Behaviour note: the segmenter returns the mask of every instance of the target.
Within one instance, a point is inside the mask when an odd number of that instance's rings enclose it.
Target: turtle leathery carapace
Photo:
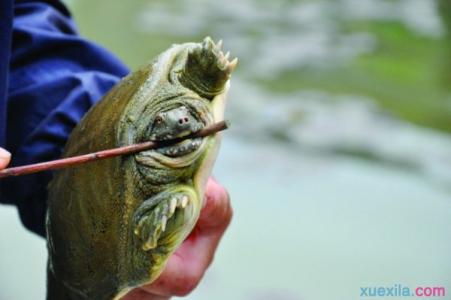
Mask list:
[[[219,146],[219,134],[206,137],[190,139],[162,148],[95,162],[55,172],[50,184],[46,225],[49,256],[47,278],[48,283],[47,300],[83,299],[98,300],[119,299],[133,288],[150,283],[157,278],[162,271],[168,258],[189,234],[198,218],[203,199],[204,186],[209,175]],[[130,74],[114,87],[104,98],[91,108],[71,134],[62,156],[67,157],[151,140],[161,141],[185,136],[215,122],[223,120],[226,93],[229,87],[229,78],[237,63],[237,59],[229,61],[228,54],[223,55],[221,42],[215,43],[208,37],[201,43],[190,43],[174,45],[150,63]]]

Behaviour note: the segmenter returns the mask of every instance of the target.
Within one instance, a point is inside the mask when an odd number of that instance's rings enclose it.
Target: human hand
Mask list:
[[[210,177],[206,187],[204,206],[201,211],[199,219],[192,232],[188,237],[169,259],[164,271],[156,281],[149,285],[135,289],[126,295],[122,300],[166,300],[173,296],[184,296],[188,294],[197,286],[213,259],[215,251],[222,237],[232,218],[232,210],[228,194],[225,189]]]
[[[0,148],[0,170],[6,168],[9,163],[11,158],[11,154],[9,152],[2,148]]]

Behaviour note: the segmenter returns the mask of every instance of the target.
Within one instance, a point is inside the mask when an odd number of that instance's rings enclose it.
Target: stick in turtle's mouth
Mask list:
[[[169,157],[178,157],[186,155],[195,151],[199,148],[202,142],[202,138],[198,138],[190,139],[186,139],[174,144],[159,148],[154,151],[156,151],[160,153]]]

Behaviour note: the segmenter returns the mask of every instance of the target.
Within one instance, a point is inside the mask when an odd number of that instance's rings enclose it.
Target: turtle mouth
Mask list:
[[[154,149],[154,152],[165,156],[171,158],[178,158],[193,153],[201,147],[203,139],[202,137],[194,137],[193,135],[204,127],[199,124],[198,126],[193,126],[192,128],[188,128],[179,132],[171,132],[158,136],[152,135],[151,140],[159,144],[158,148]]]
[[[159,153],[172,158],[184,156],[193,152],[194,152],[199,149],[202,143],[202,138],[198,137],[199,138],[185,139],[183,140],[174,144],[158,148],[155,151]],[[191,133],[189,133],[177,138],[182,138],[190,134]]]
[[[203,137],[184,138],[182,137],[180,141],[173,141],[172,139],[156,141],[160,146],[157,148],[140,152],[134,156],[139,164],[150,167],[163,168],[167,167],[174,168],[182,168],[191,165],[201,154],[206,145],[207,139]]]

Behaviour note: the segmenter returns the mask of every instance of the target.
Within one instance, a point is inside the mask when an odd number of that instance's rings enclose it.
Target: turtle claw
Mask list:
[[[166,228],[167,220],[168,222],[168,218],[165,214],[162,218],[161,223],[161,228],[162,232],[164,232]]]
[[[238,63],[238,59],[237,57],[235,58],[230,62],[228,64],[228,66],[227,66],[230,73],[234,71],[236,68]]]
[[[206,37],[203,42],[202,44],[202,48],[208,51],[210,51],[214,48],[216,48],[216,46],[214,42],[210,37]]]
[[[223,41],[221,38],[216,45],[216,47],[215,47],[217,51],[221,51],[222,49]]]
[[[174,213],[177,205],[178,199],[176,197],[172,197],[174,198],[171,198],[170,202],[170,206],[168,207],[170,207],[169,212],[171,217]]]
[[[160,233],[160,229],[159,231],[158,229],[154,231],[154,234],[149,235],[146,241],[143,245],[142,247],[144,251],[148,251],[153,249],[157,247],[157,243]]]
[[[181,208],[185,208],[187,205],[189,201],[189,200],[188,196],[184,195],[185,196],[182,196],[178,203]]]

